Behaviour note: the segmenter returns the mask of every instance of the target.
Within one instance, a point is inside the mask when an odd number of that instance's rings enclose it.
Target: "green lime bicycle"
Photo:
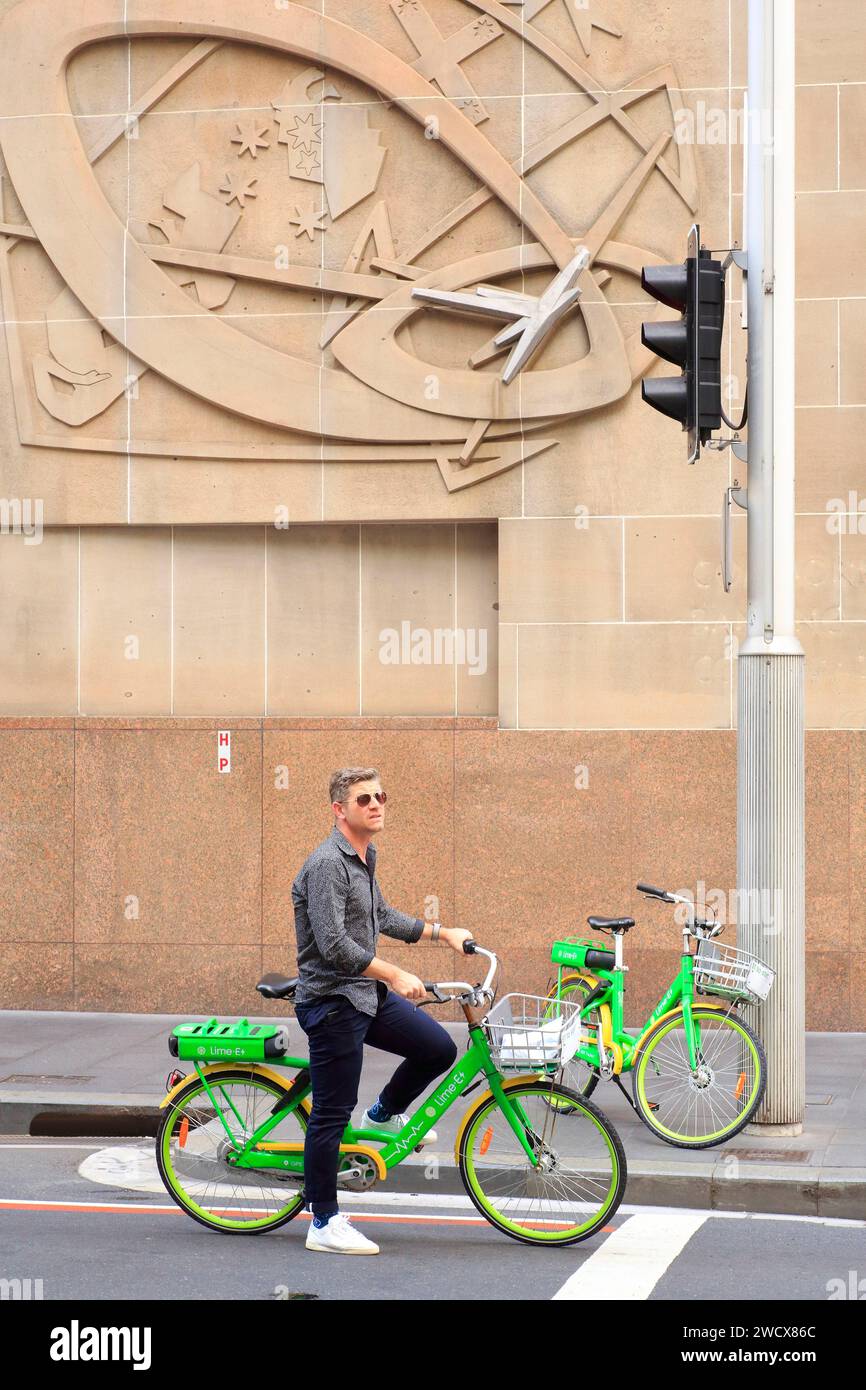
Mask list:
[[[775,972],[755,956],[713,940],[724,927],[715,920],[697,919],[692,910],[683,928],[683,948],[679,971],[636,1036],[624,1030],[624,936],[635,924],[634,918],[587,917],[589,926],[613,937],[614,949],[595,939],[570,939],[554,942],[550,958],[558,967],[556,983],[549,992],[549,1016],[554,1018],[565,1001],[579,1002],[582,1024],[579,1045],[563,1071],[569,1086],[587,1100],[601,1077],[615,1082],[646,1126],[659,1138],[674,1146],[700,1149],[725,1142],[745,1128],[759,1106],[766,1086],[766,1059],[760,1039],[738,1013],[740,1004],[764,1002],[773,983]],[[640,882],[636,887],[648,898],[693,907],[689,899]],[[633,1073],[633,1100],[622,1085],[621,1073]]]
[[[628,1172],[618,1132],[594,1104],[560,1082],[562,1060],[573,1052],[580,1027],[578,1004],[563,1000],[552,1013],[549,999],[510,994],[494,1005],[497,956],[467,939],[463,952],[488,958],[489,968],[483,984],[454,981],[426,985],[430,1004],[458,1001],[469,1025],[468,1047],[451,1072],[437,1083],[398,1133],[347,1126],[341,1145],[339,1186],[365,1192],[420,1146],[435,1120],[476,1087],[487,1086],[461,1120],[455,1146],[456,1161],[465,1189],[477,1209],[498,1230],[519,1241],[548,1246],[572,1245],[593,1235],[614,1215],[623,1197]],[[175,1026],[168,1043],[173,1056],[194,1062],[193,1073],[171,1072],[156,1141],[157,1168],[172,1199],[197,1222],[220,1232],[257,1232],[281,1227],[303,1210],[303,1142],[311,1110],[311,1080],[307,1058],[289,1056],[286,1026],[211,1021]],[[291,1000],[299,981],[269,974],[256,987],[265,998]]]

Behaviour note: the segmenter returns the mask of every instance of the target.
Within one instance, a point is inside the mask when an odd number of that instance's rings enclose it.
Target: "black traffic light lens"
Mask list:
[[[688,354],[688,329],[685,320],[666,322],[643,322],[641,329],[641,341],[643,345],[665,360],[683,368],[687,366]]]
[[[685,376],[677,378],[663,378],[643,379],[641,386],[642,399],[654,408],[669,417],[679,421],[682,426],[686,428],[689,399],[687,382]]]
[[[663,304],[679,311],[685,311],[688,300],[689,277],[687,264],[674,265],[646,266],[642,268],[641,279],[642,289]]]

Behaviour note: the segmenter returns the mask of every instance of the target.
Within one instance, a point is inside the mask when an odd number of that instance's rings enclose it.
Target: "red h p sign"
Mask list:
[[[231,770],[231,731],[218,731],[218,771],[221,773],[229,773]]]

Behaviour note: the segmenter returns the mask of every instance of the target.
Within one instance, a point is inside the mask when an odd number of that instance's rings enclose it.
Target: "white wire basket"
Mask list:
[[[703,993],[717,995],[734,1000],[742,1000],[756,1004],[764,1002],[768,996],[775,979],[775,970],[749,952],[712,940],[702,939],[694,956],[694,978],[697,989]]]
[[[485,1020],[492,1057],[501,1070],[531,1070],[556,1068],[573,1056],[578,1047],[581,1032],[580,1005],[563,1000],[514,993],[506,995],[493,1007]]]

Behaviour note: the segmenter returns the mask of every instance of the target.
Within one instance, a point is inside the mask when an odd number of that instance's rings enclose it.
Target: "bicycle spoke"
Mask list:
[[[577,1097],[559,1096],[558,1087],[545,1085],[515,1095],[529,1122],[527,1135],[539,1161],[531,1163],[501,1110],[494,1103],[472,1129],[474,1186],[489,1208],[521,1231],[545,1231],[566,1236],[591,1225],[610,1200],[614,1171],[610,1150],[601,1127],[577,1103]]]
[[[233,1168],[228,1161],[230,1151],[242,1149],[254,1132],[268,1119],[276,1094],[272,1086],[241,1076],[221,1080],[213,1092],[219,1108],[220,1095],[225,1105],[221,1112],[204,1093],[180,1102],[172,1113],[170,1134],[162,1151],[172,1190],[193,1203],[203,1218],[217,1225],[227,1223],[237,1229],[256,1228],[278,1217],[298,1200],[297,1190],[279,1178],[273,1168]],[[303,1140],[303,1126],[296,1112],[285,1117],[295,1141]],[[268,1141],[276,1136],[273,1130]]]

